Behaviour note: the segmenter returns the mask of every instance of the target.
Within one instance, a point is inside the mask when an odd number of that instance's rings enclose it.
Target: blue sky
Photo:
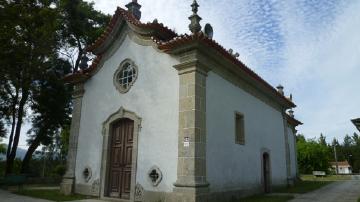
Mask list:
[[[311,138],[318,137],[322,132],[329,142],[335,137],[341,141],[346,134],[353,134],[356,130],[349,119],[360,117],[360,36],[360,0],[228,0],[224,1],[208,0],[199,0],[199,15],[203,18],[202,24],[211,23],[214,28],[214,39],[221,43],[227,49],[231,48],[240,53],[240,59],[275,87],[279,84],[284,85],[286,94],[292,93],[295,101],[298,106],[295,110],[296,117],[305,124],[299,128],[299,133],[303,133],[306,137]],[[189,33],[188,26],[189,22],[187,18],[191,13],[190,5],[193,0],[138,0],[142,7],[142,21],[147,22],[156,18],[161,22],[180,33]],[[95,8],[112,15],[117,6],[125,7],[126,1],[95,0]]]
[[[329,143],[335,136],[341,142],[345,134],[353,134],[356,130],[349,119],[360,117],[360,14],[360,0],[221,0],[197,0],[200,5],[199,14],[203,19],[201,24],[210,23],[214,29],[214,38],[227,49],[231,48],[235,51],[240,53],[240,59],[246,64],[274,86],[281,84],[285,87],[285,92],[288,96],[291,92],[298,107],[295,110],[295,116],[305,124],[297,129],[308,138],[318,137],[322,133],[326,136]],[[142,6],[142,22],[148,22],[156,18],[170,28],[181,34],[189,32],[188,27],[191,10],[190,5],[193,0],[137,0]],[[118,6],[123,6],[131,0],[94,0],[96,9],[112,15]],[[25,146],[25,134],[29,126],[25,125],[20,145]]]

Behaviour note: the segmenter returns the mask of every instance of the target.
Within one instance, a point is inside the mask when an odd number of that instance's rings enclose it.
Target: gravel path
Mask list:
[[[360,182],[359,177],[354,177],[353,180],[345,181],[340,181],[332,183],[322,188],[309,193],[297,195],[294,199],[289,202],[357,202],[357,200],[360,196]]]

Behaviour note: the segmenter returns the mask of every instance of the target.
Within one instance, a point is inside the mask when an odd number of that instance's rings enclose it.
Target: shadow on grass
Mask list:
[[[333,182],[331,181],[298,181],[294,186],[288,187],[279,187],[274,189],[274,192],[277,193],[297,193],[301,194],[313,191],[318,189],[331,183]]]
[[[62,194],[61,194],[59,190],[39,190],[27,189],[23,189],[18,191],[12,192],[15,194],[27,196],[35,198],[37,198],[55,201],[69,201],[86,199],[90,198],[87,196],[77,194],[66,196]]]

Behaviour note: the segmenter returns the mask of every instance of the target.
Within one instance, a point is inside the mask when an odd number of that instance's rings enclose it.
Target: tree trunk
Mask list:
[[[19,90],[20,89],[16,88],[16,94],[14,98],[13,99],[12,112],[12,121],[11,130],[9,138],[9,142],[8,144],[7,151],[6,155],[7,159],[9,158],[11,150],[11,146],[13,142],[13,138],[15,129],[16,121],[16,106],[18,102]]]
[[[80,40],[80,38],[78,37],[76,37],[78,49],[80,49],[77,51],[79,51],[75,64],[75,66],[73,72],[77,72],[79,68],[80,61],[83,54],[83,51],[82,46]]]
[[[36,137],[29,147],[24,158],[22,162],[21,173],[24,174],[28,172],[29,170],[29,164],[33,154],[36,150],[40,144],[41,137],[39,136],[41,135],[37,135]]]
[[[19,105],[17,120],[16,127],[14,135],[14,140],[9,157],[7,158],[6,165],[5,174],[7,175],[12,173],[13,171],[13,166],[14,160],[16,156],[16,153],[19,141],[21,129],[23,121],[24,111],[25,105],[27,101],[29,94],[28,90],[26,89],[22,89],[24,90]]]

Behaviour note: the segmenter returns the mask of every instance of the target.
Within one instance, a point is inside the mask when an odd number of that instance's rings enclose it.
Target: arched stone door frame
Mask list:
[[[271,165],[271,153],[269,149],[263,148],[260,153],[262,155],[260,156],[261,162],[261,180],[262,188],[265,193],[267,193],[271,192],[271,185],[272,181],[271,172],[272,174]],[[267,167],[268,171],[266,174],[265,167],[266,165]]]
[[[138,137],[141,126],[141,121],[142,119],[133,112],[127,110],[120,106],[120,109],[114,113],[109,116],[103,123],[102,135],[103,135],[102,157],[101,166],[101,181],[100,198],[108,198],[110,197],[106,196],[107,178],[110,155],[110,147],[109,149],[110,141],[111,125],[115,122],[120,119],[126,118],[131,120],[134,122],[134,126],[133,137],[134,137],[133,144],[132,159],[131,182],[130,200],[118,199],[118,201],[134,201],[135,190],[136,178],[137,163],[138,143]]]

